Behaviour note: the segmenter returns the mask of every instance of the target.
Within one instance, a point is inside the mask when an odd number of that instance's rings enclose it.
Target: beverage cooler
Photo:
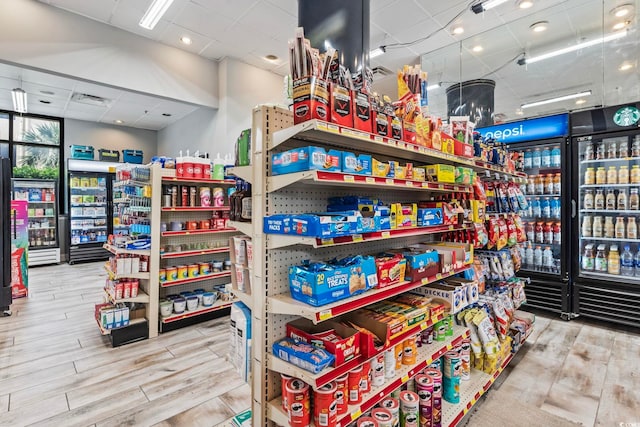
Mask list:
[[[568,234],[569,226],[569,216],[562,210],[568,206],[563,200],[568,200],[569,182],[562,178],[568,175],[568,161],[567,138],[569,130],[569,115],[563,114],[482,128],[477,130],[485,137],[492,137],[499,141],[504,142],[516,160],[517,168],[528,175],[526,183],[520,183],[528,202],[528,209],[519,213],[527,234],[527,242],[520,244],[523,262],[518,276],[530,278],[531,282],[527,287],[527,305],[559,313],[566,317],[570,316],[570,284],[569,279],[570,259],[569,255],[570,245]]]
[[[574,170],[573,181],[577,183],[572,194],[573,214],[573,234],[574,262],[574,281],[573,310],[577,315],[613,322],[637,326],[637,309],[640,304],[640,237],[638,228],[640,224],[640,103],[572,113],[572,146]]]
[[[33,266],[60,263],[60,250],[58,230],[58,180],[22,179],[14,178],[12,182],[13,186],[13,200],[27,201],[28,231],[28,265]]]
[[[113,204],[113,182],[115,178],[115,168],[119,163],[70,159],[68,163],[69,237],[69,250],[68,259],[70,264],[109,259],[110,253],[102,248],[109,235],[118,232],[118,226],[114,225]]]

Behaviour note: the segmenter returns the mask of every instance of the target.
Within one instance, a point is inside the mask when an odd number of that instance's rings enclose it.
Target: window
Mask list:
[[[5,113],[0,113],[0,140],[9,140],[9,114]]]
[[[13,141],[18,142],[24,142],[60,146],[60,121],[41,118],[37,118],[24,116],[13,116]]]
[[[59,161],[60,155],[60,151],[58,147],[48,147],[40,145],[29,145],[14,143],[14,161],[13,176],[17,178],[52,179],[58,179],[60,167]]]

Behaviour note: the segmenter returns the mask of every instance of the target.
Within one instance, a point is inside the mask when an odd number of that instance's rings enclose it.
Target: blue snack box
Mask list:
[[[362,154],[357,156],[353,153],[349,152],[342,152],[342,172],[346,173],[364,175],[372,175],[372,156],[370,155]]]
[[[334,212],[314,214],[281,214],[264,217],[263,230],[264,234],[283,234],[316,237],[317,238],[329,238],[349,235],[358,233],[358,219],[361,215],[356,211],[348,211],[344,212]]]
[[[359,294],[377,286],[378,282],[374,257],[364,256],[358,264],[341,267],[337,266],[328,266],[331,268],[318,272],[310,271],[303,266],[292,266],[289,270],[289,280],[291,295],[294,299],[313,306],[320,306]]]
[[[341,172],[342,156],[342,152],[337,150],[331,150],[327,151],[321,147],[310,146],[294,149],[272,155],[272,175],[286,174],[311,170],[332,171],[337,172]]]
[[[318,348],[306,343],[288,338],[286,338],[273,343],[273,354],[277,357],[296,366],[316,374],[322,371],[325,367],[329,366],[333,363],[335,356],[324,349]]]
[[[443,217],[441,208],[419,208],[417,212],[417,223],[418,227],[441,225],[443,224]]]

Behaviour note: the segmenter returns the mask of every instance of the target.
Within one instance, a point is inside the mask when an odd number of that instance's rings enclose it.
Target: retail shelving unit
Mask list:
[[[251,278],[253,292],[249,299],[252,305],[253,395],[253,426],[288,425],[287,415],[281,409],[280,373],[296,376],[316,388],[366,361],[358,358],[341,367],[325,370],[316,376],[281,360],[271,354],[272,343],[286,336],[286,323],[302,316],[317,323],[419,287],[453,274],[440,274],[418,282],[405,282],[386,288],[373,290],[323,307],[314,307],[293,300],[289,293],[288,268],[306,259],[327,259],[363,253],[373,253],[428,240],[458,227],[427,227],[366,234],[352,237],[326,240],[284,235],[263,235],[261,218],[276,213],[300,213],[325,211],[327,197],[353,194],[366,195],[396,202],[406,202],[426,197],[428,193],[472,192],[470,186],[375,178],[338,173],[306,172],[271,177],[271,154],[306,145],[317,145],[411,161],[418,164],[441,163],[467,166],[492,178],[520,182],[525,174],[506,173],[499,167],[474,160],[461,158],[434,150],[314,120],[293,127],[293,116],[288,110],[269,106],[260,106],[253,110],[252,139],[252,167],[237,173],[252,183],[253,213],[254,222],[249,226],[244,224],[241,230],[252,237],[254,256]],[[403,367],[396,376],[364,396],[362,404],[349,406],[348,414],[340,419],[338,425],[343,427],[350,423],[455,345],[469,332],[466,328],[456,327],[454,335],[445,342],[435,342],[420,348],[417,365]],[[430,319],[406,332],[407,336],[429,326],[435,319]]]

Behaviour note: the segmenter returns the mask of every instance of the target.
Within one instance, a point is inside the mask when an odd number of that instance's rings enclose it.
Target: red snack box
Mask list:
[[[316,119],[327,121],[329,117],[329,98],[328,83],[314,76],[307,76],[293,81],[293,100],[294,124],[302,123],[309,120]]]
[[[403,136],[403,124],[402,120],[394,116],[391,119],[391,137],[396,140],[402,140]]]
[[[373,120],[370,99],[368,95],[364,93],[355,91],[352,95],[354,108],[353,109],[353,115],[354,127],[359,130],[370,133],[373,131]]]
[[[403,124],[403,139],[404,141],[412,144],[416,144],[416,127],[415,122],[410,122],[404,119]]]
[[[385,114],[381,112],[374,112],[373,117],[374,133],[380,136],[386,137],[390,136],[390,128],[389,117]]]
[[[354,124],[353,119],[352,96],[350,90],[345,87],[335,84],[330,85],[331,90],[330,111],[330,121],[341,126],[352,128]]]
[[[308,319],[300,318],[286,324],[287,337],[293,338],[326,350],[335,356],[334,367],[339,366],[352,359],[360,355],[360,343],[361,341],[360,332],[354,329],[333,321],[326,321],[316,325]],[[333,330],[333,334],[325,334],[329,330]]]
[[[380,257],[376,257],[375,261],[378,278],[378,287],[381,288],[402,282],[405,278],[406,265],[406,261],[401,254],[386,254]]]
[[[454,140],[454,147],[455,155],[463,157],[472,158],[474,157],[474,149],[472,144],[467,144],[457,140]]]

